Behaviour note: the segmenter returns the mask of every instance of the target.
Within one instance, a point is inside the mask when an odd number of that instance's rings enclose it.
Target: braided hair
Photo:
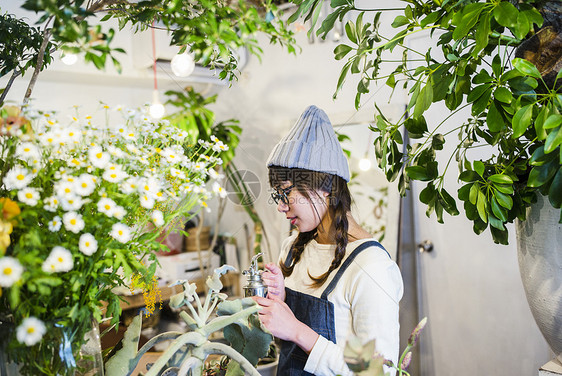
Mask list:
[[[311,194],[319,195],[316,190],[329,192],[328,201],[328,209],[333,215],[334,219],[336,247],[334,253],[334,257],[328,270],[320,276],[308,276],[313,280],[312,287],[320,287],[325,283],[331,272],[339,267],[345,255],[348,239],[348,222],[347,215],[351,207],[351,197],[346,180],[336,175],[297,168],[288,168],[276,166],[269,166],[269,178],[270,186],[276,187],[287,181],[291,182],[296,190],[304,196],[308,201],[312,202]],[[283,263],[279,264],[285,278],[291,275],[295,266],[300,260],[306,246],[316,235],[316,229],[306,232],[300,232],[291,246],[292,262],[288,267]]]

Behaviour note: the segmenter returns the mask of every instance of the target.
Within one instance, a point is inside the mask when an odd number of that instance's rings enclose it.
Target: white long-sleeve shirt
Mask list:
[[[352,335],[358,336],[365,342],[376,338],[376,350],[387,359],[391,359],[396,365],[399,351],[399,302],[403,293],[403,284],[400,271],[395,262],[390,259],[386,251],[379,247],[369,247],[358,254],[345,271],[334,289],[328,296],[328,300],[334,304],[336,344],[321,336],[317,340],[309,356],[304,370],[316,375],[352,375],[343,358],[343,352],[348,337]],[[320,244],[313,240],[306,245],[299,262],[295,266],[292,274],[285,279],[285,287],[320,298],[324,290],[329,284],[337,272],[337,269],[331,272],[326,282],[319,288],[312,288],[312,281],[307,274],[318,276],[327,271],[333,259],[335,245]],[[292,235],[284,241],[280,255],[280,262],[284,262],[296,235]],[[361,243],[375,239],[361,239],[348,244],[343,262]]]

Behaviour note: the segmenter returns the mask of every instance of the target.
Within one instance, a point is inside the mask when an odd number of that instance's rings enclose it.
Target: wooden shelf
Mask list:
[[[142,307],[145,305],[143,295],[140,293],[133,295],[120,295],[125,300],[120,302],[120,308],[123,310]],[[235,295],[240,297],[239,273],[233,273],[231,272],[220,277],[224,287],[232,287]],[[161,292],[162,301],[167,301],[172,296],[183,291],[183,287],[180,285],[170,287],[164,286],[159,288]],[[196,293],[207,293],[206,282],[206,278],[200,278],[192,282],[197,286]]]

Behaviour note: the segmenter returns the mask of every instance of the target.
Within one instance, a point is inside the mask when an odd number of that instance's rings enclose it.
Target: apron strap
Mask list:
[[[380,243],[376,241],[365,241],[357,247],[354,250],[345,260],[330,283],[327,287],[322,294],[321,299],[327,299],[327,296],[333,291],[337,284],[339,280],[347,268],[358,254],[368,247],[379,247],[383,249],[387,254],[390,257],[388,253]]]

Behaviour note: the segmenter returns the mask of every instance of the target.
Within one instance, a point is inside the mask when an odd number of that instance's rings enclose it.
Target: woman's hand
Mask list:
[[[278,265],[273,263],[269,263],[265,265],[265,270],[262,274],[262,278],[267,286],[268,288],[268,297],[272,298],[274,296],[278,298],[279,300],[284,301],[286,296],[285,291],[284,278],[281,270]]]
[[[252,297],[262,308],[258,313],[260,320],[269,331],[277,338],[295,343],[307,353],[310,353],[319,335],[305,324],[296,319],[293,313],[287,304],[279,299],[275,294],[268,298],[264,298],[256,296]]]

